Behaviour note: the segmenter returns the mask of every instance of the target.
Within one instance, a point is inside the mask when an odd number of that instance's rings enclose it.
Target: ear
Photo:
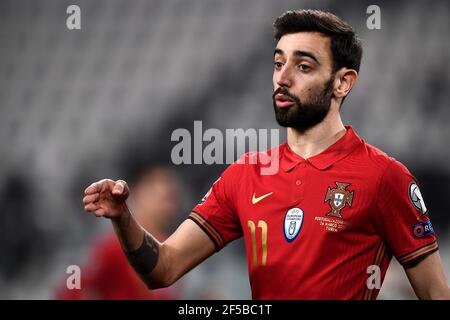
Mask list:
[[[337,98],[345,98],[352,88],[356,82],[358,77],[358,75],[357,71],[353,69],[343,68],[337,72],[335,77],[334,96]]]

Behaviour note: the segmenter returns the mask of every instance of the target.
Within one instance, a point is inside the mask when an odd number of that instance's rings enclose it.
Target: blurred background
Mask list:
[[[405,164],[419,181],[437,236],[446,273],[450,277],[450,239],[448,211],[450,207],[450,112],[449,21],[450,3],[446,1],[401,1],[179,0],[142,0],[50,1],[0,0],[0,299],[53,299],[65,295],[60,291],[68,276],[65,271],[69,265],[80,265],[83,274],[97,265],[95,248],[112,234],[111,222],[84,213],[82,202],[84,188],[93,181],[106,177],[127,179],[143,189],[139,192],[163,198],[173,194],[173,206],[155,209],[161,214],[157,227],[162,238],[175,230],[224,169],[226,165],[173,165],[170,160],[171,134],[176,128],[185,128],[192,132],[194,120],[203,120],[203,129],[210,128],[277,128],[272,109],[272,61],[274,45],[272,26],[273,20],[287,9],[314,8],[332,11],[351,24],[363,40],[364,52],[359,81],[342,108],[343,121],[352,125],[366,141],[384,150]],[[211,299],[245,299],[250,297],[243,240],[237,240],[182,278],[171,292],[162,293],[158,298]],[[414,295],[401,267],[394,258],[379,299],[415,299]],[[366,7],[376,3],[381,9],[381,30],[368,30]],[[67,30],[67,6],[75,4],[81,8],[81,30]],[[147,181],[147,188],[141,179],[150,168],[160,168]],[[154,208],[155,204],[136,200],[137,205]],[[115,282],[114,272],[104,283]]]

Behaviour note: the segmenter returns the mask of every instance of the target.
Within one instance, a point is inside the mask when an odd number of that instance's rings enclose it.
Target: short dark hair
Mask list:
[[[362,45],[351,26],[340,18],[331,13],[317,10],[295,10],[293,11],[287,11],[277,18],[273,25],[275,29],[275,40],[280,40],[282,36],[293,33],[302,32],[319,32],[331,38],[331,50],[333,58],[333,73],[344,67],[359,71],[362,55]]]

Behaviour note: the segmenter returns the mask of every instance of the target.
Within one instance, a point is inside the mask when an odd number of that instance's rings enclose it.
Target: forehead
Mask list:
[[[313,54],[320,60],[327,60],[331,59],[331,43],[330,38],[323,34],[318,32],[300,32],[296,33],[287,34],[281,37],[277,44],[276,48],[282,50],[287,56],[291,56],[296,51],[307,51]]]

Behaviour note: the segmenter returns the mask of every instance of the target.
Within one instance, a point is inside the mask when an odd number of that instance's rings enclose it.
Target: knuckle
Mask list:
[[[102,179],[97,182],[99,184],[107,184],[111,182],[114,182],[110,179]]]

